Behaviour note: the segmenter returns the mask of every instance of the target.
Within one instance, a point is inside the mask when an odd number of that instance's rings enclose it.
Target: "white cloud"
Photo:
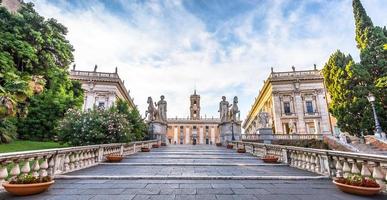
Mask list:
[[[217,116],[217,106],[221,96],[226,95],[230,101],[234,95],[238,95],[240,99],[241,116],[245,116],[263,81],[269,75],[271,65],[278,71],[289,70],[293,64],[299,69],[312,68],[314,63],[321,67],[332,52],[339,48],[343,51],[351,54],[356,58],[357,52],[354,39],[354,25],[350,0],[324,2],[323,14],[304,13],[306,1],[291,12],[290,17],[283,17],[284,5],[289,1],[270,1],[260,5],[251,11],[237,16],[226,21],[213,32],[207,30],[205,22],[186,10],[179,1],[150,1],[139,4],[132,4],[122,1],[122,5],[131,17],[123,17],[111,12],[95,0],[87,9],[66,9],[66,0],[56,4],[43,0],[35,0],[36,8],[43,16],[55,18],[69,28],[68,38],[75,48],[75,60],[78,69],[92,70],[95,63],[99,65],[98,71],[113,71],[118,65],[120,75],[143,113],[146,107],[146,97],[151,96],[158,99],[161,94],[165,95],[169,105],[168,112],[169,117],[179,116],[183,117],[188,115],[189,96],[192,92],[195,84],[202,97],[202,114]],[[376,25],[387,18],[382,0],[364,1],[367,10]],[[231,36],[236,37],[237,42],[226,45],[220,41]],[[256,20],[265,13],[263,21],[264,27],[256,27]]]

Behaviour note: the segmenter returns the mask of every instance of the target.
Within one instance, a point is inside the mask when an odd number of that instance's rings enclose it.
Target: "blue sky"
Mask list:
[[[338,49],[350,54],[358,60],[358,54],[354,38],[354,23],[351,4],[351,0],[175,0],[151,1],[139,0],[133,1],[115,0],[109,1],[87,0],[31,0],[40,14],[57,19],[69,29],[68,38],[75,48],[75,62],[78,69],[91,70],[96,63],[99,71],[113,72],[115,67],[118,67],[120,77],[125,80],[125,85],[131,92],[142,114],[145,110],[148,95],[157,100],[162,93],[168,102],[168,117],[186,117],[189,113],[189,96],[196,87],[202,98],[202,116],[218,116],[217,107],[223,94],[231,101],[236,94],[240,99],[241,118],[245,117],[260,88],[270,72],[270,67],[274,67],[274,71],[288,71],[293,64],[298,69],[312,69],[314,63],[321,69],[331,53]],[[387,5],[385,0],[363,0],[363,4],[368,14],[376,25],[385,26],[387,17]]]

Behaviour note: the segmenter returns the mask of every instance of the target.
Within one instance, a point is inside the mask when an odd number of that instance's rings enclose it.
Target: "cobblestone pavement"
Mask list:
[[[275,166],[264,165],[259,159],[245,154],[238,154],[233,150],[211,146],[178,146],[170,145],[170,146],[152,150],[150,153],[139,153],[128,157],[122,162],[118,164],[102,164],[98,166],[66,174],[73,176],[66,179],[56,179],[56,183],[45,193],[26,197],[15,197],[0,191],[0,200],[5,199],[51,200],[55,199],[62,200],[90,199],[94,200],[103,199],[109,200],[124,199],[130,200],[149,199],[180,199],[184,200],[197,199],[203,200],[210,199],[235,199],[248,200],[252,199],[263,200],[269,199],[274,200],[297,200],[310,199],[317,200],[321,199],[326,200],[387,199],[387,197],[382,195],[371,197],[360,197],[344,193],[335,188],[329,179],[309,179],[318,175],[281,165]],[[232,177],[241,176],[239,180],[226,180],[221,178],[216,180],[194,179],[195,176],[227,176]],[[243,180],[243,176],[277,176],[260,180]],[[285,176],[306,177],[302,180],[284,180]],[[148,176],[154,176],[159,178],[146,179]],[[128,178],[131,176],[136,176],[142,179]],[[175,179],[170,177],[175,175],[180,179]],[[224,166],[206,166],[208,165],[226,165]],[[176,166],[183,163],[187,166]],[[77,176],[91,176],[87,178]],[[101,178],[103,175],[106,179]]]

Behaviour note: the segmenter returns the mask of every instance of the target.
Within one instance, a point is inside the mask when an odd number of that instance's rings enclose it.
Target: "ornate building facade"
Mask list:
[[[332,124],[332,120],[328,110],[327,101],[328,103],[327,95],[320,69],[318,71],[315,66],[313,70],[296,71],[293,66],[292,71],[282,72],[274,72],[272,67],[271,73],[268,77],[253,104],[243,124],[246,134],[256,134],[259,127],[259,113],[264,112],[268,114],[269,122],[269,126],[272,127],[274,134],[331,134],[333,131]]]
[[[125,88],[124,83],[120,78],[117,72],[117,67],[114,73],[102,72],[97,72],[97,66],[95,66],[94,71],[85,71],[75,70],[75,65],[70,72],[70,79],[80,81],[82,84],[82,88],[84,91],[84,101],[83,108],[84,110],[91,109],[95,107],[100,107],[107,108],[113,105],[117,99],[122,99],[126,101],[131,109],[135,109],[136,107],[133,100],[129,95],[129,91]]]
[[[210,145],[215,143],[220,142],[220,132],[219,128],[220,120],[219,118],[202,118],[200,114],[201,112],[200,99],[200,95],[197,94],[195,89],[194,93],[190,97],[190,116],[186,118],[168,118],[167,123],[167,139],[168,143],[173,144],[206,144]]]

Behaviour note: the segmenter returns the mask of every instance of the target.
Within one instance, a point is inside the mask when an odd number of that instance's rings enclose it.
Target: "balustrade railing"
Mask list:
[[[387,180],[387,156],[347,152],[327,150],[278,145],[267,144],[251,142],[230,142],[233,143],[235,148],[245,147],[246,151],[247,152],[259,157],[262,157],[266,155],[273,155],[279,157],[279,161],[283,163],[289,164],[289,166],[331,177],[346,177],[350,174],[360,174],[363,176],[374,178],[377,183],[383,186],[385,192],[387,192],[386,184]]]
[[[129,155],[141,151],[141,147],[147,147],[151,148],[153,143],[154,144],[161,142],[157,140],[150,140],[148,141],[143,141],[127,143],[121,143],[107,144],[84,146],[33,151],[6,153],[0,154],[0,183],[11,178],[16,177],[22,174],[30,174],[37,177],[43,177],[48,175],[52,177],[61,174],[86,168],[96,165],[105,160],[105,156],[110,154]]]
[[[323,138],[324,134],[242,134],[242,139],[245,140],[308,140],[310,139],[323,140]]]

